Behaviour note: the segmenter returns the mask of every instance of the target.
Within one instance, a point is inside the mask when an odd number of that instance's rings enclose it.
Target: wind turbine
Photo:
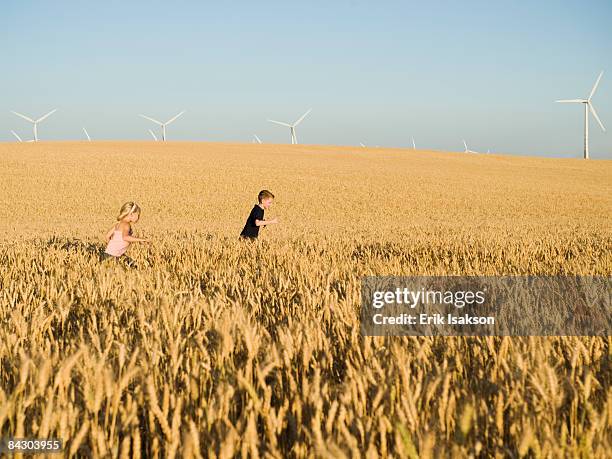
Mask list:
[[[412,138],[413,150],[416,150],[416,146],[415,142],[414,137],[410,137]]]
[[[161,122],[157,120],[147,116],[141,114],[140,116],[161,126],[162,130],[162,141],[166,141],[166,126],[170,124],[176,120],[178,118],[186,112],[184,111],[179,112],[177,115],[165,122]]]
[[[91,142],[91,139],[85,127],[83,127],[83,132],[84,132],[86,136],[88,141]]]
[[[158,139],[154,132],[150,129],[148,130],[152,137],[153,137],[154,141],[157,141]]]
[[[259,144],[262,144],[262,142],[260,138],[255,134],[252,136],[254,136],[254,140]]]
[[[43,116],[35,120],[31,118],[17,112],[13,111],[11,112],[14,114],[29,122],[33,123],[34,141],[38,141],[37,130],[37,125],[48,117],[52,114],[57,111],[57,109],[53,109],[53,110],[49,112]]]
[[[291,138],[291,144],[297,144],[296,128],[302,121],[311,111],[313,109],[310,109],[305,113],[296,121],[292,124],[290,124],[283,122],[271,120],[268,119],[269,123],[270,122],[290,128]]]
[[[588,131],[589,125],[589,110],[593,116],[594,116],[601,128],[603,132],[605,132],[605,128],[598,116],[596,111],[591,101],[594,94],[602,77],[604,72],[602,71],[599,75],[587,99],[558,100],[555,102],[564,103],[580,103],[584,104],[584,159],[589,159]]]
[[[467,144],[465,140],[463,140],[463,141],[465,148],[464,154],[465,153],[478,153],[475,151],[469,150]]]

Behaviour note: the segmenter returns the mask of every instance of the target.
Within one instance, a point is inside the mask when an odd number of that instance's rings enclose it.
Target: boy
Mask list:
[[[277,218],[270,220],[264,220],[264,210],[269,208],[273,202],[274,196],[269,190],[262,190],[258,195],[258,204],[254,206],[240,235],[243,238],[254,240],[258,237],[260,227],[266,225],[279,223]]]

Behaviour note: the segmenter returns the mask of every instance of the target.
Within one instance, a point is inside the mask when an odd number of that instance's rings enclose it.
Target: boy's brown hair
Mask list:
[[[258,202],[261,204],[264,199],[266,199],[270,198],[274,199],[274,195],[269,191],[267,190],[263,190],[259,192],[258,197]]]

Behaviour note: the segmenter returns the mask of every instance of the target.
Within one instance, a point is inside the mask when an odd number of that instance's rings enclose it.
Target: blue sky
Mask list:
[[[360,1],[293,2],[115,1],[94,2],[9,0],[3,4],[0,20],[0,49],[3,63],[0,75],[0,141],[11,141],[11,128],[25,137],[31,136],[31,125],[9,113],[13,110],[37,117],[56,107],[59,111],[39,126],[40,139],[81,139],[84,125],[94,139],[147,139],[151,123],[137,117],[140,112],[165,120],[184,108],[188,112],[168,129],[169,140],[250,141],[254,132],[267,142],[289,142],[289,130],[266,122],[266,118],[293,121],[309,108],[314,110],[298,129],[300,143],[351,145],[409,146],[414,135],[418,147],[445,150],[463,150],[462,137],[475,150],[565,157],[582,155],[582,106],[552,103],[556,98],[586,98],[600,70],[607,70],[593,101],[609,133],[603,133],[591,119],[591,157],[612,160],[612,1],[434,1],[430,2]]]

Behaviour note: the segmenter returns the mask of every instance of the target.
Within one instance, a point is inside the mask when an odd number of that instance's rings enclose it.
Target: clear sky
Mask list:
[[[0,49],[3,63],[0,75],[0,141],[12,140],[11,129],[31,139],[31,125],[9,113],[12,109],[36,118],[56,107],[59,111],[39,126],[40,139],[81,139],[84,125],[94,139],[147,139],[151,123],[136,116],[141,112],[164,121],[185,108],[186,114],[167,129],[169,140],[250,141],[255,133],[266,142],[289,143],[288,129],[265,122],[269,118],[292,122],[310,107],[312,112],[297,129],[300,143],[351,145],[410,146],[413,135],[419,148],[463,150],[462,137],[473,150],[569,157],[582,155],[583,106],[552,103],[557,98],[586,98],[600,70],[606,70],[593,102],[609,132],[604,134],[591,118],[591,157],[612,159],[612,0],[531,1],[304,1],[118,1],[4,0],[0,16]]]

